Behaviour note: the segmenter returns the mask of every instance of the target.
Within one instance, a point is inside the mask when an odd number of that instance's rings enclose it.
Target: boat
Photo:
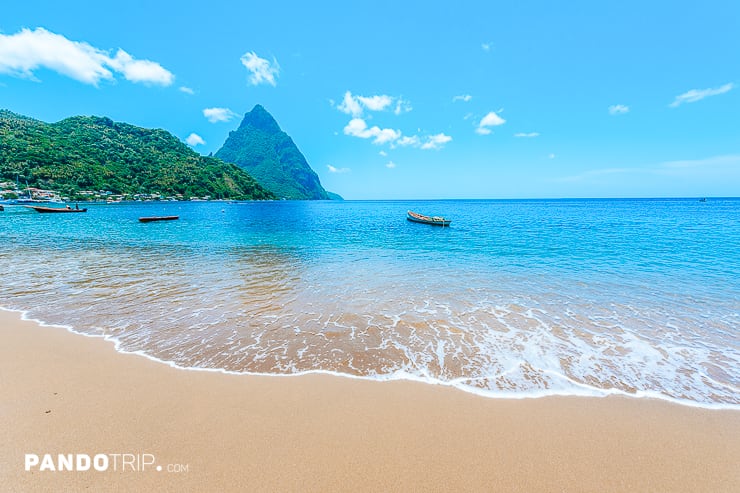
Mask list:
[[[40,213],[78,213],[87,212],[87,208],[80,209],[77,205],[74,209],[68,206],[63,208],[53,207],[35,206],[31,206],[27,205],[23,207],[26,207],[32,209]]]
[[[180,216],[150,216],[148,217],[139,217],[139,221],[143,223],[153,222],[157,221],[161,221],[178,220]]]
[[[428,216],[424,215],[411,211],[407,211],[407,220],[414,222],[433,225],[445,227],[450,225],[451,220],[445,218],[440,216]]]

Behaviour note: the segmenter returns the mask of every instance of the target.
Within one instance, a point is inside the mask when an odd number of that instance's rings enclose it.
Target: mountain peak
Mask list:
[[[290,137],[280,129],[279,125],[266,109],[257,103],[250,112],[246,113],[238,129],[230,133],[222,148],[217,151],[215,156],[227,162],[235,164],[245,170],[263,186],[280,198],[299,200],[312,200],[329,198],[316,173],[309,165],[303,155]]]
[[[250,112],[246,113],[239,127],[240,130],[250,127],[270,133],[276,133],[282,131],[273,116],[260,104],[256,104]]]

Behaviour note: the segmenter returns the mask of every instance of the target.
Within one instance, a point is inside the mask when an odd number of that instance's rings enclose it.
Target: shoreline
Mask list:
[[[622,397],[544,397],[533,399],[487,399],[454,388],[409,381],[374,381],[315,373],[276,380],[271,376],[242,375],[211,371],[182,371],[152,359],[118,351],[102,337],[81,337],[70,331],[21,319],[21,313],[0,310],[0,383],[4,397],[0,404],[5,442],[0,453],[0,477],[9,489],[27,491],[92,489],[97,491],[154,488],[158,491],[270,490],[307,491],[385,490],[624,491],[740,491],[740,412],[699,408],[654,399]],[[24,454],[114,454],[151,455],[165,470],[89,471],[24,471]],[[187,471],[167,471],[171,465],[187,466]]]
[[[740,411],[740,405],[721,403],[703,403],[692,401],[673,399],[658,393],[649,393],[645,391],[640,391],[635,394],[629,394],[615,389],[605,390],[582,385],[592,393],[585,392],[581,394],[569,393],[530,393],[518,395],[501,394],[497,395],[492,395],[474,388],[463,388],[450,383],[433,380],[429,380],[410,374],[398,377],[376,378],[322,370],[313,370],[300,373],[283,374],[277,373],[253,373],[232,371],[220,368],[190,367],[181,366],[174,362],[161,359],[141,351],[130,351],[120,348],[120,341],[112,336],[85,333],[76,330],[72,327],[67,325],[50,324],[37,319],[26,317],[26,311],[0,307],[0,313],[11,313],[19,316],[22,321],[32,323],[45,328],[61,329],[73,335],[102,340],[112,345],[117,354],[138,356],[176,370],[198,372],[202,372],[236,376],[269,378],[273,377],[286,378],[319,375],[365,381],[376,382],[410,382],[441,387],[470,394],[484,399],[521,400],[526,400],[559,397],[564,398],[595,398],[616,397],[630,399],[644,399],[661,401],[669,404],[707,410]]]

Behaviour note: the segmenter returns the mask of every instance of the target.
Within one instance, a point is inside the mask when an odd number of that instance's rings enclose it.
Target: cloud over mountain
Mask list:
[[[148,60],[138,60],[122,49],[118,49],[114,56],[85,42],[72,41],[63,36],[39,27],[34,30],[24,29],[13,35],[0,35],[0,73],[37,80],[35,72],[41,69],[48,69],[86,84],[97,86],[101,80],[113,81],[116,74],[121,75],[130,82],[154,85],[169,86],[174,82],[175,76],[156,62]]]

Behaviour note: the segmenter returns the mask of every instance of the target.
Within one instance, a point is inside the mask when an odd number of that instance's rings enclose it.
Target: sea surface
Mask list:
[[[514,398],[553,395],[603,395],[615,393],[664,399],[688,405],[740,409],[740,199],[605,200],[381,201],[137,203],[89,206],[85,214],[41,214],[17,205],[0,212],[0,307],[24,311],[26,317],[114,340],[119,351],[136,352],[183,368],[280,375],[323,372],[380,380],[410,379],[452,386],[484,396]],[[405,221],[407,209],[453,219],[448,229]],[[178,222],[139,223],[138,216],[180,215]]]

